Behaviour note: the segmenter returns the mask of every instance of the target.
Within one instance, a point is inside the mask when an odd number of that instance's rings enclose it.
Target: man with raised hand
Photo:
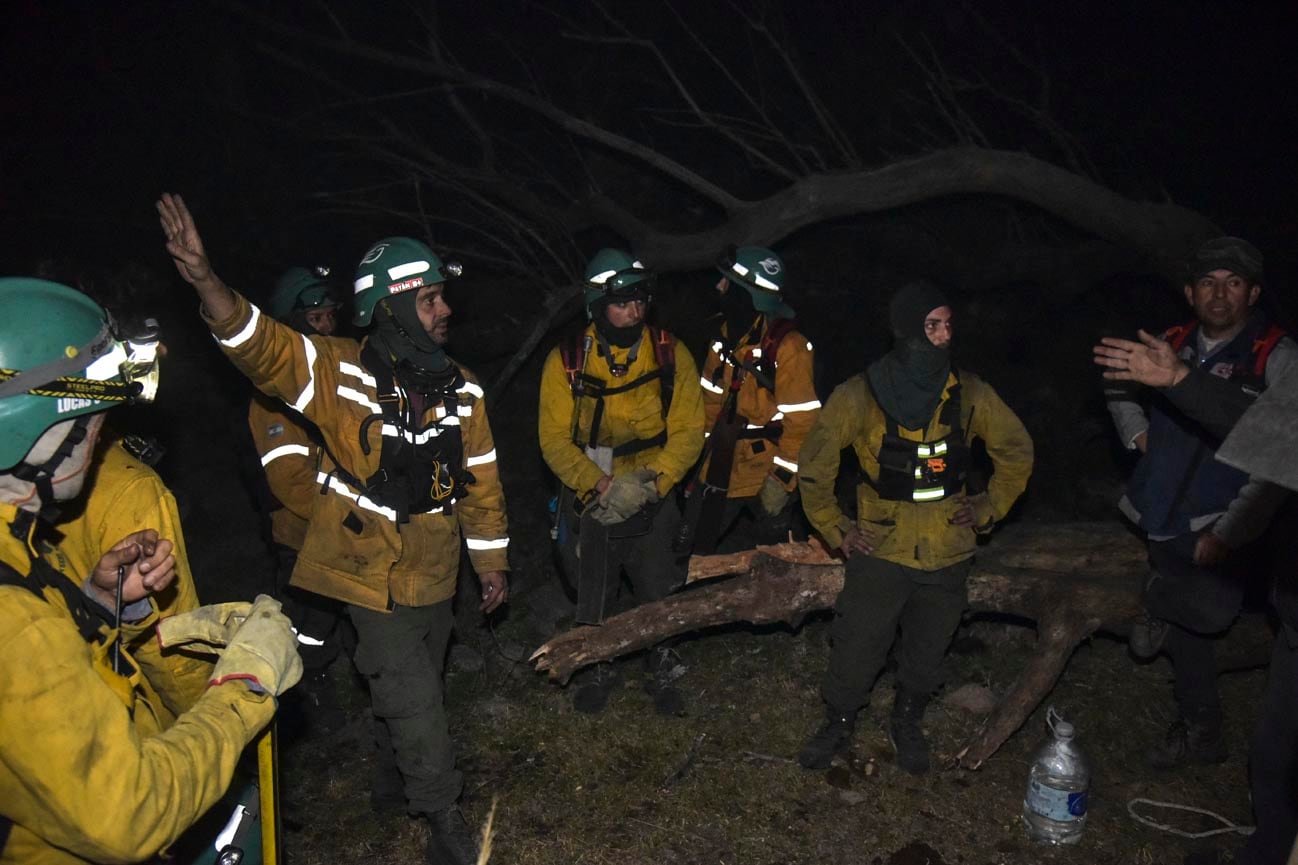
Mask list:
[[[272,319],[231,289],[213,272],[191,215],[179,196],[163,195],[157,206],[168,249],[182,277],[196,288],[205,320],[227,355],[258,389],[287,403],[319,428],[325,453],[317,478],[320,488],[291,584],[344,602],[359,637],[354,664],[369,682],[374,712],[390,742],[380,742],[380,758],[391,752],[402,775],[408,812],[426,817],[432,831],[426,855],[430,862],[472,863],[476,846],[457,804],[462,785],[447,724],[443,685],[445,655],[453,623],[452,604],[463,543],[481,583],[482,611],[489,614],[507,599],[507,525],[494,445],[481,389],[472,375],[445,355],[451,310],[444,293],[447,279],[461,272],[457,264],[446,264],[422,242],[399,236],[374,243],[359,263],[353,288],[354,324],[371,329],[363,341],[304,335]]]

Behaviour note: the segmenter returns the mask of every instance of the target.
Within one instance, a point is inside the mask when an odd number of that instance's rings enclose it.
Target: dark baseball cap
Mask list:
[[[1263,257],[1259,250],[1249,242],[1238,237],[1224,236],[1207,241],[1196,252],[1190,262],[1189,269],[1189,276],[1191,283],[1204,275],[1218,269],[1228,270],[1248,280],[1250,284],[1263,284]]]

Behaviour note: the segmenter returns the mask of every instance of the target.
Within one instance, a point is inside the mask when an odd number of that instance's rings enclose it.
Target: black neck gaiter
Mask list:
[[[444,370],[451,364],[442,347],[424,329],[415,310],[416,290],[409,290],[384,299],[376,308],[370,340],[381,353],[392,360],[394,367],[403,362],[415,368],[435,372]]]

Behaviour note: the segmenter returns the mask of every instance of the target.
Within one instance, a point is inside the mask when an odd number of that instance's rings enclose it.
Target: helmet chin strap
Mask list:
[[[54,494],[53,481],[58,469],[72,454],[77,446],[85,440],[92,415],[82,415],[75,420],[68,433],[49,459],[38,466],[24,461],[11,468],[8,473],[20,480],[34,485],[37,498],[40,504],[39,516],[49,521],[56,519],[59,512],[59,507]]]

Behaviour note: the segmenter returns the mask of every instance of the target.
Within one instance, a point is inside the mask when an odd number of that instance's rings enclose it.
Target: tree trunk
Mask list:
[[[1009,526],[997,534],[994,542],[980,549],[968,585],[971,609],[1024,617],[1037,622],[1041,647],[979,732],[958,755],[962,765],[977,769],[1024,721],[1054,685],[1076,645],[1099,629],[1126,636],[1131,618],[1140,611],[1139,592],[1146,566],[1144,544],[1118,523],[1079,523],[1075,524]],[[580,627],[552,638],[531,657],[553,680],[564,683],[583,666],[642,649],[678,634],[739,621],[762,624],[784,621],[796,625],[807,613],[832,607],[843,583],[843,562],[830,556],[818,542],[784,544],[733,554],[696,557],[691,561],[688,582],[696,586],[613,617],[598,627]]]

